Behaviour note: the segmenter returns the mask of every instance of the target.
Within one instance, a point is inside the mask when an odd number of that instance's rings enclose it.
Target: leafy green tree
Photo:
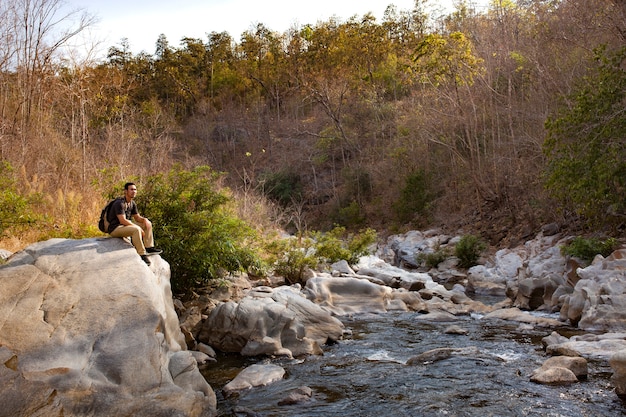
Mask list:
[[[399,198],[394,204],[394,208],[398,217],[401,222],[414,222],[419,225],[427,223],[423,220],[427,219],[431,205],[436,196],[432,187],[432,180],[428,174],[422,170],[418,170],[408,175],[405,181],[405,185],[401,190]]]
[[[245,57],[243,68],[246,77],[252,81],[251,85],[258,85],[260,96],[265,98],[269,107],[274,108],[277,122],[281,120],[281,104],[291,89],[291,80],[286,67],[287,63],[283,35],[270,30],[262,24],[258,24],[254,31],[247,31],[242,36],[240,48]]]
[[[161,35],[157,43],[157,52],[154,64],[154,73],[152,83],[152,93],[159,97],[161,101],[172,107],[179,118],[185,118],[192,114],[197,103],[205,91],[207,74],[206,73],[207,63],[206,48],[200,40],[189,38],[182,39],[183,48],[175,49],[170,47],[165,36]]]
[[[163,257],[170,263],[172,272],[172,286],[175,291],[185,292],[206,284],[211,280],[220,278],[223,274],[239,271],[256,272],[261,264],[251,246],[256,237],[254,230],[229,211],[229,197],[225,191],[218,188],[219,175],[206,166],[201,166],[188,171],[176,166],[166,174],[160,174],[148,178],[141,187],[141,192],[137,199],[143,213],[153,221],[155,238],[164,251]]]
[[[294,171],[285,170],[277,172],[270,172],[263,174],[260,180],[264,194],[273,200],[284,206],[301,201],[303,197],[302,182],[300,175]]]
[[[612,54],[604,48],[596,50],[596,61],[597,65],[590,75],[584,79],[581,86],[568,100],[569,105],[548,119],[546,123],[547,135],[544,145],[544,153],[548,159],[545,171],[545,184],[550,193],[568,208],[585,217],[593,223],[600,224],[606,222],[607,211],[620,212],[624,210],[624,192],[626,188],[626,116],[623,111],[626,97],[626,71],[624,67],[626,56],[626,47]]]
[[[230,35],[225,32],[211,32],[209,36],[208,42],[206,46],[208,65],[207,71],[209,71],[208,84],[208,96],[215,106],[219,108],[218,103],[226,102],[237,96],[242,95],[246,85],[244,81],[237,72],[236,63],[237,60],[234,42]]]
[[[482,60],[475,55],[474,48],[470,40],[463,32],[453,32],[446,35],[442,35],[434,33],[424,37],[415,52],[415,69],[423,81],[438,85],[444,83],[451,83],[456,86],[471,85],[476,77],[483,71]]]

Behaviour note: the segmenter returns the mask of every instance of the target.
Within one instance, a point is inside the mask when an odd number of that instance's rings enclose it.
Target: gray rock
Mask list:
[[[312,400],[313,392],[311,388],[306,386],[303,386],[291,391],[286,398],[283,399],[278,402],[278,406],[288,405],[292,405],[301,403],[306,402]]]
[[[308,299],[329,309],[336,315],[342,315],[358,313],[375,313],[386,312],[386,301],[390,296],[392,289],[386,286],[381,286],[362,279],[349,277],[341,278],[332,278],[318,276],[307,281],[304,293]]]
[[[581,357],[563,356],[555,356],[549,358],[543,363],[541,368],[547,369],[552,368],[565,368],[571,371],[575,375],[578,380],[585,379],[587,378],[588,372],[587,360]]]
[[[227,397],[235,392],[260,386],[264,386],[282,379],[285,374],[285,370],[281,366],[270,364],[254,364],[244,369],[231,381],[223,387],[223,391]]]
[[[460,327],[461,326],[456,325],[452,325],[448,327],[444,330],[445,335],[446,334],[461,335],[466,335],[470,332],[468,330]]]
[[[224,352],[236,352],[246,356],[273,355],[292,357],[322,353],[320,346],[330,341],[340,340],[343,333],[343,324],[326,310],[305,298],[296,287],[281,287],[274,289],[267,287],[256,287],[237,303],[230,301],[219,305],[213,309],[198,334],[198,340]]]
[[[580,356],[590,360],[608,362],[612,355],[621,350],[626,349],[626,335],[623,333],[608,333],[600,335],[591,334],[585,335],[573,336],[565,341],[555,343],[551,344],[546,347],[546,353],[551,355]]]
[[[426,364],[447,359],[453,356],[464,356],[477,357],[481,356],[479,349],[473,346],[461,348],[438,348],[427,351],[415,356],[414,356],[407,360],[407,365],[413,365]]]
[[[544,236],[552,236],[557,234],[560,230],[560,226],[556,223],[551,223],[543,226],[542,226],[541,230]]]
[[[626,349],[615,352],[610,358],[609,363],[614,372],[611,378],[611,382],[615,388],[615,391],[618,396],[623,398],[626,397]]]
[[[54,239],[32,245],[12,257],[7,264],[0,266],[0,315],[4,323],[0,328],[0,357],[7,358],[0,370],[0,399],[5,415],[18,416],[45,415],[82,415],[88,408],[90,416],[132,415],[137,416],[206,416],[214,414],[216,407],[215,395],[198,370],[195,358],[187,351],[173,304],[169,278],[169,265],[158,255],[152,257],[151,267],[143,263],[133,247],[121,239],[109,238],[79,240]]]
[[[482,319],[498,319],[514,321],[531,324],[543,327],[562,327],[566,324],[558,320],[557,320],[546,317],[535,316],[527,312],[524,312],[517,308],[507,308],[503,309],[495,310],[494,311],[485,315]]]
[[[343,260],[341,260],[331,265],[331,270],[333,271],[333,275],[335,275],[335,273],[340,276],[343,275],[354,275],[355,271],[351,268],[347,261]]]
[[[614,252],[607,258],[597,257],[591,265],[585,268],[578,268],[576,272],[579,277],[571,294],[562,295],[563,305],[560,313],[562,318],[567,319],[573,324],[585,330],[597,332],[617,331],[626,330],[626,249],[621,249]]]
[[[569,369],[561,367],[555,367],[545,368],[541,367],[534,371],[530,378],[532,382],[549,385],[565,385],[579,382],[575,374]]]

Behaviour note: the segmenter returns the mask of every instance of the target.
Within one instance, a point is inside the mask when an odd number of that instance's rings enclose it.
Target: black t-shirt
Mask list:
[[[131,220],[133,215],[138,214],[137,204],[133,201],[127,203],[123,197],[120,197],[115,200],[111,207],[109,211],[109,224],[108,233],[112,232],[115,228],[119,226],[120,224],[118,217],[119,214],[123,214],[127,220]]]

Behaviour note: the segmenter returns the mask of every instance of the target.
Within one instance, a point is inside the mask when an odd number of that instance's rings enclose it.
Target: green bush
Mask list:
[[[427,253],[421,252],[416,256],[416,259],[419,263],[424,265],[429,268],[436,268],[441,263],[448,259],[450,255],[449,251],[445,249],[438,248],[433,252]]]
[[[345,204],[347,205],[340,204],[336,212],[332,216],[334,223],[344,225],[348,227],[355,228],[363,225],[366,221],[366,217],[364,212],[360,204],[355,200],[353,200]]]
[[[312,240],[308,238],[300,239],[293,238],[273,241],[268,249],[277,255],[274,264],[274,272],[278,275],[284,277],[288,284],[303,283],[304,273],[307,269],[314,269],[318,264],[318,259],[315,255]]]
[[[197,287],[205,286],[210,280],[221,278],[224,274],[238,271],[257,272],[262,265],[251,245],[257,240],[255,231],[232,213],[228,208],[229,198],[225,191],[217,187],[219,175],[206,166],[202,166],[189,171],[176,167],[166,174],[161,174],[150,177],[140,185],[137,200],[140,212],[153,222],[153,230],[157,245],[164,250],[163,257],[171,264],[171,280],[174,291],[188,293]]]
[[[561,247],[561,253],[565,256],[570,256],[575,257],[585,262],[590,263],[596,255],[600,254],[605,257],[609,256],[611,253],[619,247],[619,242],[613,238],[609,238],[605,240],[602,240],[594,238],[590,238],[576,237],[569,243]]]
[[[327,233],[314,233],[314,240],[316,241],[315,248],[316,254],[321,262],[332,263],[342,260],[346,260],[349,264],[353,264],[357,263],[359,258],[367,254],[369,246],[376,242],[377,236],[375,230],[371,229],[365,229],[356,234],[347,234],[346,229],[340,226],[337,226]]]
[[[464,235],[455,246],[455,255],[459,260],[459,266],[466,269],[476,265],[478,260],[480,257],[482,252],[486,249],[486,245],[479,237],[472,235]]]
[[[338,226],[326,233],[316,232],[311,233],[309,237],[275,240],[265,248],[275,258],[273,262],[275,274],[282,276],[290,283],[301,283],[304,277],[304,273],[307,268],[313,269],[322,264],[334,263],[340,260],[345,260],[351,264],[358,262],[359,257],[366,255],[370,245],[376,242],[377,236],[373,229],[365,229],[356,234],[347,234],[345,228]]]
[[[42,216],[35,213],[35,208],[41,206],[41,193],[37,192],[25,193],[21,192],[22,188],[18,183],[15,172],[10,164],[4,161],[0,161],[0,235],[3,235],[8,228],[12,232],[19,232],[39,223]]]

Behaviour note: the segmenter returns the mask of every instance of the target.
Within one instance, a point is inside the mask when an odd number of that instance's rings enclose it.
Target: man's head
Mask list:
[[[136,195],[137,193],[137,188],[135,184],[131,182],[127,182],[124,187],[124,191],[125,199],[128,201],[132,200]]]

